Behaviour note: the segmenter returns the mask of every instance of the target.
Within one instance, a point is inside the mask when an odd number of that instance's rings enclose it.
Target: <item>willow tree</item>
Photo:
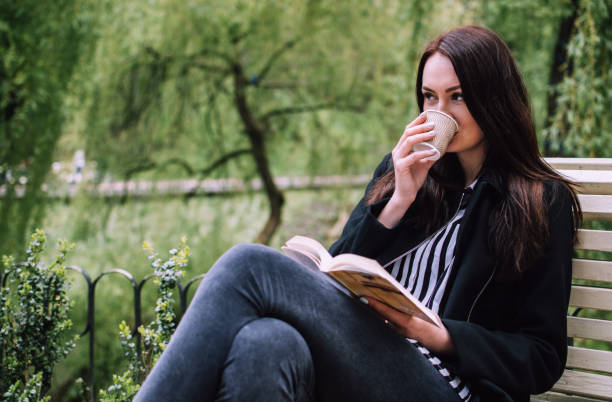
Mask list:
[[[59,138],[63,121],[62,108],[65,91],[82,50],[82,45],[89,31],[84,24],[80,8],[86,5],[86,0],[64,0],[60,1],[44,0],[0,0],[0,189],[0,253],[14,253],[25,245],[25,233],[40,220],[44,204],[41,187],[50,168],[52,156]]]
[[[136,173],[176,165],[188,174],[203,177],[233,161],[241,160],[233,172],[246,177],[260,177],[269,205],[269,218],[256,240],[267,244],[280,222],[284,196],[275,183],[271,158],[295,159],[304,129],[317,142],[327,144],[341,160],[342,147],[319,134],[331,134],[330,114],[350,114],[343,121],[358,120],[374,98],[380,112],[401,97],[405,100],[392,106],[405,116],[396,123],[396,136],[406,122],[405,99],[412,99],[412,91],[404,94],[393,79],[405,81],[406,45],[410,40],[412,3],[405,7],[398,1],[352,1],[346,2],[297,0],[288,2],[224,0],[195,3],[181,0],[167,0],[148,7],[116,2],[108,19],[108,34],[112,39],[102,44],[98,52],[100,63],[106,66],[96,81],[89,110],[87,151],[103,170],[128,178]],[[327,152],[326,157],[334,158],[334,153],[319,147],[316,152]]]
[[[576,16],[571,31],[571,37],[566,48],[566,55],[562,68],[562,79],[553,89],[555,96],[551,117],[551,124],[546,131],[553,151],[562,155],[593,157],[604,157],[612,155],[612,127],[609,116],[612,105],[612,31],[612,0],[579,0]]]
[[[612,153],[612,135],[607,112],[612,104],[612,94],[609,90],[612,80],[610,73],[612,41],[612,0],[502,0],[498,1],[480,0],[479,15],[482,20],[496,31],[506,40],[513,51],[524,74],[531,93],[544,152],[548,155],[583,156],[604,156]]]

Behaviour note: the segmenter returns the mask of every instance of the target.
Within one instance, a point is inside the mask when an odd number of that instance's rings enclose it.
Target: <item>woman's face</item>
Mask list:
[[[456,152],[459,157],[473,155],[484,159],[485,149],[484,134],[470,113],[463,98],[459,79],[449,58],[439,53],[435,53],[429,57],[424,66],[421,89],[424,99],[423,110],[438,110],[450,115],[458,122],[459,130],[447,148],[447,152]]]

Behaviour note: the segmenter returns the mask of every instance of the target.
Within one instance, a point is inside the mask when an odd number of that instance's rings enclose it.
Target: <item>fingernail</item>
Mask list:
[[[427,135],[431,135],[435,134],[435,130],[431,130],[431,131],[424,133]]]
[[[364,297],[360,297],[359,300],[361,302],[364,304],[369,305],[369,301]]]
[[[431,128],[435,127],[435,124],[433,122],[430,122],[425,124],[427,127],[431,127]]]

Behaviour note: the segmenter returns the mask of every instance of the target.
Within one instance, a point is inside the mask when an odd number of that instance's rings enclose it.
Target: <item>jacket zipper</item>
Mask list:
[[[462,192],[460,200],[456,211],[452,217],[448,221],[445,225],[438,230],[432,233],[418,244],[409,250],[389,262],[382,267],[386,268],[390,265],[394,263],[410,253],[432,238],[435,234],[445,229],[456,216],[459,213],[461,206],[465,193]],[[454,261],[454,255],[453,257],[453,263]]]
[[[484,292],[493,278],[496,272],[496,268],[494,268],[490,276],[476,297],[473,302],[468,314],[466,322],[470,322],[472,312],[476,305],[479,299]]]
[[[455,259],[455,258],[454,254],[450,262],[444,269],[442,273],[439,277],[427,302],[423,303],[425,306],[431,309],[434,298],[434,297],[438,291],[441,284],[445,277],[447,272],[453,266]]]

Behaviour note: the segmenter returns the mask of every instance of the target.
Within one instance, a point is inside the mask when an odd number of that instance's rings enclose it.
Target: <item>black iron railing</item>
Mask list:
[[[151,274],[145,276],[140,282],[136,281],[132,274],[125,270],[121,269],[113,269],[101,273],[92,281],[91,277],[81,267],[75,266],[67,266],[68,269],[78,272],[83,276],[87,283],[88,289],[88,296],[87,319],[86,326],[80,336],[89,335],[89,356],[88,379],[89,397],[90,401],[95,401],[95,385],[94,362],[95,349],[94,345],[95,337],[95,292],[96,286],[102,277],[113,274],[118,274],[126,278],[132,287],[134,300],[134,325],[133,334],[135,338],[137,352],[140,353],[141,343],[140,334],[137,329],[142,324],[141,307],[141,292],[145,283],[155,275]],[[192,284],[202,279],[205,274],[201,274],[191,279],[184,285],[179,281],[177,282],[180,300],[180,313],[179,317],[182,317],[187,307],[187,293]]]
[[[141,347],[141,339],[140,334],[137,329],[142,323],[141,300],[141,292],[145,283],[155,275],[151,274],[147,275],[141,281],[137,282],[131,273],[123,269],[112,269],[101,273],[92,280],[91,276],[82,268],[77,266],[66,266],[67,269],[80,273],[87,283],[87,318],[85,327],[79,337],[89,335],[88,378],[88,399],[93,402],[95,399],[95,376],[94,369],[95,343],[95,293],[96,287],[101,278],[113,274],[117,274],[127,279],[132,287],[134,300],[134,323],[133,334],[136,344],[137,352],[140,353]],[[201,280],[205,274],[201,274],[189,280],[183,285],[179,280],[177,283],[180,303],[179,308],[179,317],[182,317],[187,307],[187,294],[191,285]],[[4,275],[0,269],[0,282],[1,286],[5,286],[8,275]]]

